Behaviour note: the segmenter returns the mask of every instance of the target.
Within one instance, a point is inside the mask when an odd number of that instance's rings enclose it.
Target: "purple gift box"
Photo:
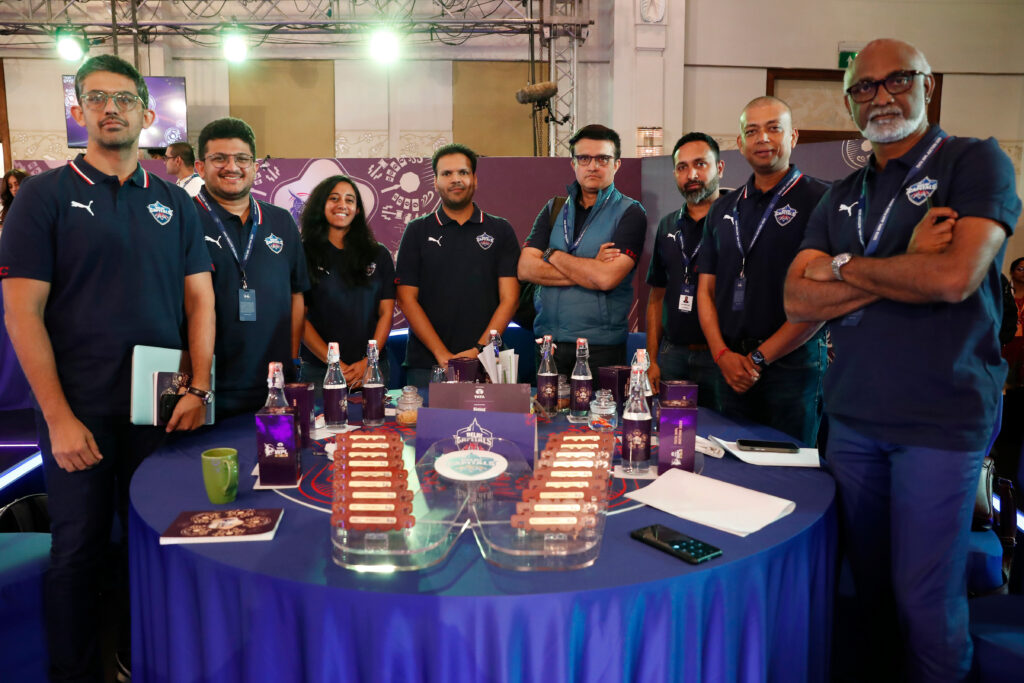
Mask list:
[[[285,384],[284,390],[287,401],[296,411],[300,433],[300,448],[306,448],[311,446],[311,432],[315,418],[314,409],[314,403],[315,387],[313,383],[296,382]]]
[[[301,464],[298,445],[300,440],[295,414],[289,409],[281,408],[279,413],[268,413],[260,412],[256,414],[257,441],[260,483],[265,486],[286,486],[298,484],[301,474]]]
[[[697,406],[698,389],[698,384],[684,380],[664,380],[660,382],[659,395],[659,400],[662,406],[668,405],[674,407],[693,407]]]
[[[448,363],[449,371],[448,375],[451,380],[458,382],[474,382],[479,380],[482,367],[479,361],[475,358],[468,358],[461,357],[449,359]]]
[[[617,406],[617,411],[621,414],[628,387],[630,375],[631,366],[623,365],[600,367],[598,370],[599,382],[601,389],[610,390]]]
[[[695,468],[695,452],[697,419],[698,411],[697,407],[667,406],[661,403],[658,436],[658,473],[662,474],[672,467],[693,472]]]

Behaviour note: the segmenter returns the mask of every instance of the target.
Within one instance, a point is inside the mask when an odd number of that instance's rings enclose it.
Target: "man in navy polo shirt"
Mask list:
[[[846,550],[855,579],[858,606],[864,612],[862,631],[873,641],[857,651],[867,679],[883,671],[914,680],[960,680],[968,675],[972,658],[965,585],[967,546],[981,462],[991,444],[1006,369],[997,339],[1001,310],[999,273],[1007,239],[1022,209],[1014,188],[1014,168],[994,139],[954,138],[927,122],[926,107],[936,88],[927,59],[913,46],[892,39],[869,42],[845,72],[845,106],[874,151],[867,166],[834,185],[813,213],[804,242],[787,278],[786,307],[791,320],[829,321],[836,359],[826,375],[825,402],[829,418],[828,459],[838,484]]]
[[[102,670],[99,654],[101,581],[115,575],[118,610],[118,658],[125,667],[129,662],[127,540],[128,482],[139,463],[161,443],[165,429],[132,425],[129,418],[132,352],[135,345],[182,348],[187,344],[191,352],[193,393],[182,396],[165,431],[193,429],[203,424],[210,386],[214,307],[208,260],[194,207],[185,192],[147,172],[137,163],[140,131],[154,122],[146,86],[136,68],[116,57],[105,55],[88,60],[75,75],[78,103],[71,108],[72,117],[89,132],[86,152],[63,167],[26,179],[7,220],[0,252],[7,329],[38,406],[37,419],[51,521],[51,563],[43,584],[51,681],[98,681]],[[116,573],[106,567],[115,509],[122,526]]]
[[[698,383],[698,403],[714,408],[717,370],[714,365],[700,325],[696,307],[697,269],[696,261],[702,246],[704,218],[720,194],[720,178],[725,166],[717,142],[705,133],[691,132],[680,138],[673,149],[674,173],[677,186],[684,199],[683,207],[664,216],[657,229],[646,281],[651,287],[647,307],[646,345],[651,363],[648,372],[653,391],[657,392],[660,380],[689,380]]]
[[[287,210],[255,199],[250,192],[258,167],[253,130],[243,120],[228,117],[213,121],[201,130],[198,143],[200,158],[195,165],[206,183],[195,199],[212,265],[217,312],[216,352],[217,418],[258,410],[266,400],[268,362],[283,362],[287,375],[292,378],[304,323],[304,291],[309,289],[305,256],[294,221]]]
[[[703,244],[699,257],[698,313],[713,359],[718,366],[717,409],[725,415],[744,417],[777,428],[809,446],[814,446],[821,415],[821,381],[827,360],[821,324],[787,323],[783,303],[783,285],[788,267],[799,248],[809,216],[828,186],[802,173],[788,162],[798,136],[788,104],[774,97],[759,97],[747,104],[740,117],[739,149],[754,171],[746,184],[714,204],[706,218]]]
[[[621,164],[621,141],[616,131],[599,124],[590,124],[576,131],[570,139],[571,163],[577,180],[567,187],[568,198],[553,197],[539,213],[524,248],[519,268],[519,278],[540,285],[535,296],[537,315],[534,325],[535,335],[551,335],[557,346],[554,356],[558,372],[569,376],[576,361],[575,341],[582,336],[589,341],[589,364],[595,378],[599,367],[625,363],[629,312],[633,299],[632,274],[642,251],[646,233],[646,214],[639,202],[622,194],[614,187],[614,177]],[[563,202],[554,216],[556,200]]]
[[[397,258],[396,277],[398,303],[410,326],[405,364],[408,368],[408,383],[424,387],[429,381],[430,370],[434,363],[445,367],[451,357],[476,357],[488,341],[491,328],[503,333],[518,305],[519,291],[516,269],[520,250],[514,231],[506,219],[484,213],[473,201],[476,187],[477,154],[464,145],[450,144],[436,150],[432,159],[436,189],[443,203],[433,212],[410,221],[403,235]]]

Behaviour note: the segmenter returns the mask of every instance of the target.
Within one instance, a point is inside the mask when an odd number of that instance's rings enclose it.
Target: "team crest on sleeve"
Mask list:
[[[265,238],[265,242],[268,247],[273,253],[278,254],[282,251],[284,244],[284,240],[272,233]]]
[[[933,194],[937,187],[937,181],[926,177],[920,181],[909,186],[905,191],[910,202],[917,206],[921,205]]]
[[[796,217],[798,212],[789,205],[787,205],[774,211],[774,216],[777,224],[783,227],[787,225]]]
[[[372,276],[376,270],[377,266],[376,262],[371,262],[366,268],[366,273],[367,277]]]
[[[496,239],[485,232],[477,236],[476,240],[479,245],[483,250],[488,250],[493,244]]]
[[[161,225],[167,225],[173,216],[174,211],[170,208],[157,201],[146,206],[148,210],[156,222]]]

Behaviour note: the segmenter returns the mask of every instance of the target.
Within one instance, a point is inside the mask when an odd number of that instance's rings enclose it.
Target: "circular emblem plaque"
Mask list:
[[[434,466],[439,475],[450,480],[471,482],[488,480],[496,478],[506,471],[508,463],[505,457],[490,451],[471,449],[450,452],[442,455],[435,461]]]

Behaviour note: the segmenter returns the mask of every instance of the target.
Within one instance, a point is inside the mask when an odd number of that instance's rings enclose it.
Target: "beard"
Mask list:
[[[702,183],[698,189],[690,191],[682,190],[681,192],[687,205],[691,205],[698,204],[706,200],[719,190],[720,178],[716,173],[716,176],[706,183]]]
[[[455,199],[446,193],[439,193],[443,204],[445,208],[455,211],[461,210],[472,204],[475,192],[473,189],[467,189],[461,200]]]
[[[883,114],[891,114],[898,115],[892,120],[885,123],[870,119],[861,132],[870,142],[883,144],[900,141],[912,134],[921,126],[927,114],[923,105],[917,115],[909,119],[904,117],[902,111],[896,105],[890,105],[872,113],[876,115]]]

